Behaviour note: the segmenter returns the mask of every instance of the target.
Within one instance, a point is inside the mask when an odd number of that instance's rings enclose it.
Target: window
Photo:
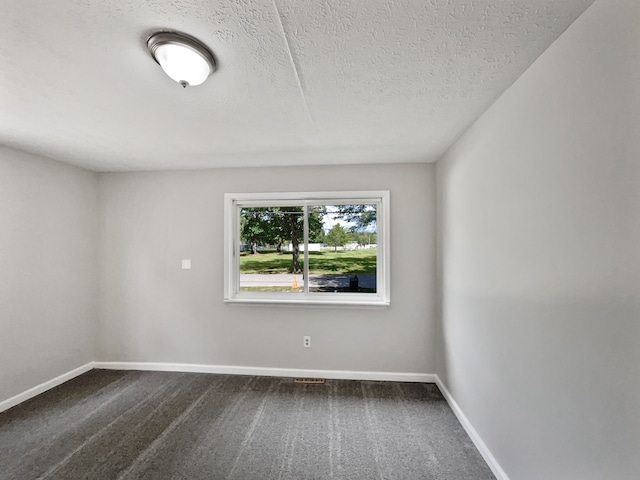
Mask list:
[[[390,300],[389,269],[389,191],[366,191],[359,192],[274,193],[262,194],[225,194],[225,302],[260,303],[325,304],[387,306]]]

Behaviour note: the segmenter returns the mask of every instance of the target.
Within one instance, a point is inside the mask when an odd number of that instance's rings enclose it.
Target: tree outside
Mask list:
[[[252,254],[258,254],[258,246],[263,245],[273,245],[278,253],[281,253],[283,244],[292,243],[291,265],[288,273],[301,273],[300,254],[300,244],[303,240],[303,207],[293,206],[295,207],[269,207],[243,208],[240,215],[241,221],[240,232],[242,241],[250,246]],[[320,239],[324,236],[323,227],[323,220],[327,210],[322,206],[315,206],[308,209],[309,236],[311,240]]]
[[[337,222],[325,235],[325,242],[329,245],[334,246],[334,252],[336,252],[338,247],[343,247],[349,240],[349,236],[347,231]]]

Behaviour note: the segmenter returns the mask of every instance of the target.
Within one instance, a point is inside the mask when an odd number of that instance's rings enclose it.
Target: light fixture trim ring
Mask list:
[[[152,57],[156,63],[160,64],[156,56],[156,51],[159,46],[170,44],[186,47],[192,50],[205,59],[210,66],[210,75],[217,69],[217,63],[214,56],[207,46],[195,38],[182,33],[167,31],[161,31],[150,35],[147,41],[147,45]]]

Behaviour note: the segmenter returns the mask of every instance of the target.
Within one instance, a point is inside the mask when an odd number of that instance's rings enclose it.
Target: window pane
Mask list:
[[[377,210],[375,204],[356,204],[352,205],[329,205],[321,207],[310,207],[309,212],[309,292],[360,293],[376,293],[377,255],[377,228],[376,224]],[[315,231],[312,227],[313,208],[324,209],[321,216],[322,223],[319,231]]]
[[[240,291],[279,292],[303,292],[303,241],[303,210],[301,206],[275,207],[240,208],[240,268],[239,285]]]

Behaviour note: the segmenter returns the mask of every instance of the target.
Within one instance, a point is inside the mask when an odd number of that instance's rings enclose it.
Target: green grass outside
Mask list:
[[[309,252],[309,274],[376,274],[377,253],[376,249],[364,249],[362,250]],[[275,274],[288,273],[292,261],[290,252],[276,253],[264,253],[252,254],[248,252],[242,252],[240,260],[240,272],[250,274]],[[300,252],[300,265],[303,266],[304,255]]]

